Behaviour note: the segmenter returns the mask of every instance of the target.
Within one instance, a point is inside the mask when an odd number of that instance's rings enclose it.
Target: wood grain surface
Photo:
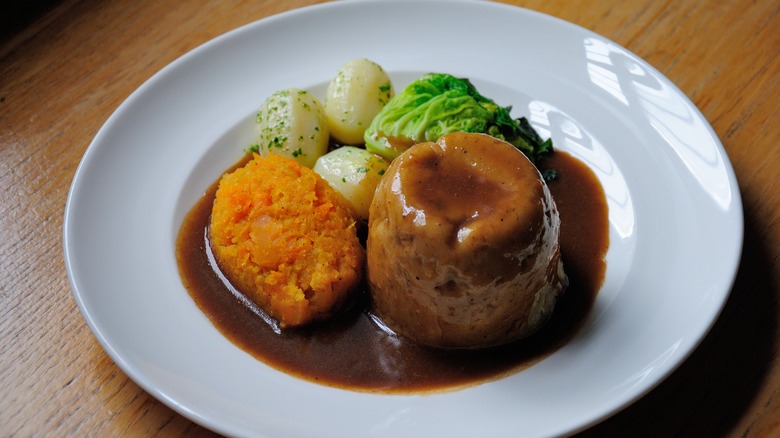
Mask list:
[[[63,260],[62,227],[67,191],[83,153],[102,124],[121,102],[154,73],[189,50],[233,28],[270,15],[317,2],[305,1],[188,0],[183,2],[82,0],[36,2],[41,7],[9,8],[2,23],[11,23],[0,36],[0,323],[0,436],[165,435],[207,436],[213,434],[187,420],[147,394],[114,364],[92,335],[74,303]],[[558,17],[594,31],[621,44],[655,66],[693,100],[721,137],[736,172],[744,202],[745,232],[744,253],[733,290],[719,321],[690,358],[656,389],[620,413],[583,432],[582,436],[780,436],[780,263],[780,197],[777,183],[780,163],[780,3],[775,0],[688,1],[652,0],[603,0],[598,2],[522,0],[511,3]]]

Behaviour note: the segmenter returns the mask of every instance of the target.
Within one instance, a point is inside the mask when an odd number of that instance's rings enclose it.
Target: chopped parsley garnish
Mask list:
[[[282,148],[287,140],[287,137],[285,137],[276,136],[268,143],[268,147],[269,151],[272,147]]]

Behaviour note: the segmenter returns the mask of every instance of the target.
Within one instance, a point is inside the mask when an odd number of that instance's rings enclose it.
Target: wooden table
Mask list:
[[[47,0],[5,16],[0,46],[0,369],[0,436],[158,435],[211,435],[151,397],[126,376],[103,351],[81,317],[72,296],[63,261],[62,224],[67,192],[79,160],[96,132],[118,105],[155,72],[194,47],[240,25],[316,1],[193,0],[187,2]],[[667,380],[636,404],[584,433],[593,436],[780,436],[780,200],[777,183],[780,161],[780,8],[775,0],[694,1],[608,0],[587,3],[562,0],[520,0],[512,3],[565,19],[608,37],[644,58],[677,84],[703,112],[724,143],[736,172],[744,201],[745,241],[743,256],[731,297],[715,327],[691,357]]]

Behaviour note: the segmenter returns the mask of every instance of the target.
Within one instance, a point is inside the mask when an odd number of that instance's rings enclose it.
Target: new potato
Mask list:
[[[267,98],[258,111],[256,119],[259,138],[258,152],[265,157],[272,153],[290,158],[307,167],[312,168],[317,159],[327,152],[329,141],[329,131],[328,124],[322,105],[317,98],[307,91],[296,88],[291,88],[277,91]]]
[[[343,144],[354,145],[362,144],[364,132],[370,124],[372,120],[394,95],[392,84],[388,74],[377,64],[367,59],[355,59],[344,64],[339,70],[328,86],[325,102],[325,110],[331,134],[335,140]]]
[[[345,146],[327,153],[318,159],[313,169],[317,173],[348,201],[359,218],[364,220],[368,219],[368,212],[377,185],[388,167],[388,163],[380,157],[360,148],[349,146]]]

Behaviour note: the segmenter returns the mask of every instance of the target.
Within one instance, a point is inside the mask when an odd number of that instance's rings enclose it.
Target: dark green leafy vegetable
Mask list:
[[[514,145],[528,156],[535,163],[545,156],[553,153],[553,144],[551,139],[543,140],[538,134],[525,117],[514,120],[518,123],[516,128],[508,137],[505,133],[506,140]]]
[[[546,169],[541,172],[543,178],[545,182],[550,182],[555,180],[558,179],[558,172],[554,169]]]
[[[468,80],[441,73],[428,73],[408,86],[385,106],[374,119],[365,133],[366,148],[391,160],[413,144],[425,141],[435,141],[444,134],[455,132],[484,133],[511,143],[536,163],[540,158],[551,153],[553,149],[552,140],[542,140],[526,118],[512,119],[510,112],[511,107],[502,107],[489,98],[482,96]]]

